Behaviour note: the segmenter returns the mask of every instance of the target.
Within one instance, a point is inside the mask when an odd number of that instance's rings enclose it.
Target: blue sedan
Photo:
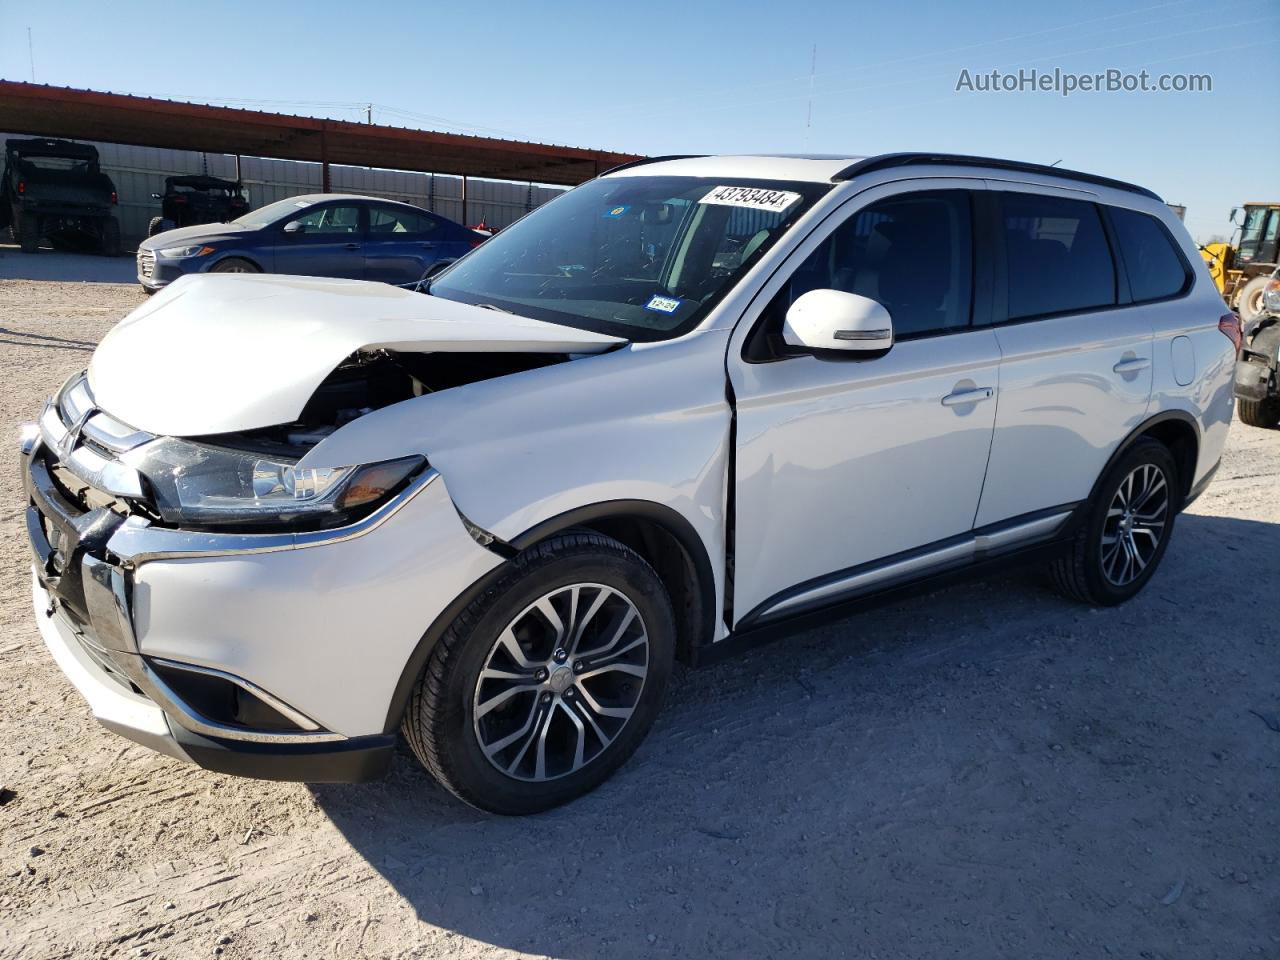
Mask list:
[[[144,241],[137,250],[138,282],[151,294],[184,274],[211,272],[261,272],[371,280],[397,284],[416,282],[436,263],[455,260],[487,239],[484,235],[409,204],[355,195],[311,194],[274,202],[228,223],[205,224],[163,232]]]

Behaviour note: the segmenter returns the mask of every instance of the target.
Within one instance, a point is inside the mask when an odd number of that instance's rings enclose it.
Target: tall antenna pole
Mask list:
[[[813,98],[815,85],[816,63],[816,51],[817,47],[815,42],[812,48],[811,61],[811,68],[809,82],[809,93],[806,120],[806,145],[808,145],[810,129],[811,129]]]
[[[29,61],[30,65],[31,81],[34,83],[36,79],[34,64],[34,60],[32,36],[32,31],[29,25],[27,29],[28,37]]]

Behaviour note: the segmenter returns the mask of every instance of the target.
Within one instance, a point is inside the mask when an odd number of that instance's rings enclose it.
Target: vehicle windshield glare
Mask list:
[[[448,299],[499,308],[538,319],[640,341],[666,340],[691,330],[746,271],[830,186],[814,183],[684,177],[630,176],[593,180],[543,206],[488,241],[431,282],[430,294]]]
[[[261,229],[274,223],[289,215],[300,212],[311,205],[311,201],[299,199],[295,197],[274,202],[235,219],[231,223],[251,229]]]

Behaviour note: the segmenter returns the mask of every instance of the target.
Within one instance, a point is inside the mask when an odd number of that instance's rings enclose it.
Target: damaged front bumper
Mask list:
[[[468,535],[437,474],[429,469],[393,500],[354,525],[316,533],[240,534],[194,532],[153,526],[145,519],[108,506],[91,508],[68,492],[58,466],[87,473],[94,460],[76,455],[79,438],[58,407],[50,406],[37,428],[25,433],[20,461],[27,500],[26,525],[33,556],[33,598],[39,631],[52,656],[106,728],[162,753],[222,772],[269,779],[323,782],[368,780],[382,775],[390,762],[398,719],[392,704],[402,673],[427,626],[463,587],[501,561]],[[129,487],[133,479],[97,472],[101,486]],[[424,543],[441,548],[432,562],[420,559]],[[401,596],[395,611],[384,614],[389,596]],[[110,461],[110,450],[88,451]]]

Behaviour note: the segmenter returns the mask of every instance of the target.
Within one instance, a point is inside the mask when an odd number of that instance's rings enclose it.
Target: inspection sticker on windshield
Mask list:
[[[781,213],[800,199],[800,195],[794,192],[741,186],[716,186],[699,201],[705,204],[736,206]]]
[[[682,303],[682,299],[653,295],[646,305],[645,309],[666,314],[673,314],[678,310]]]

